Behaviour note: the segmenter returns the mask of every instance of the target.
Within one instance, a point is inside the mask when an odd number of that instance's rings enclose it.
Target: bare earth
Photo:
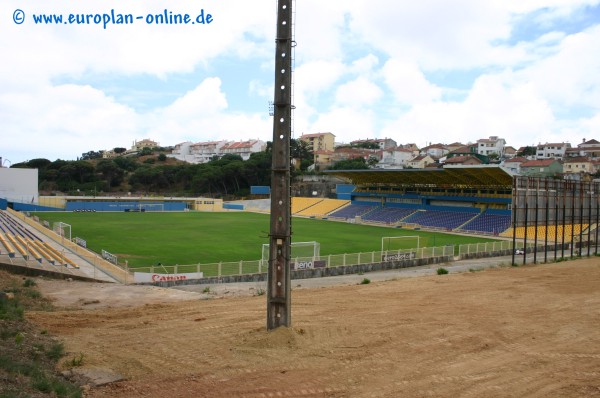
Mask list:
[[[266,298],[255,287],[224,286],[207,293],[137,286],[40,281],[40,289],[64,309],[51,313],[35,312],[28,317],[51,333],[64,339],[69,360],[83,354],[83,365],[77,371],[122,375],[124,380],[89,389],[88,397],[501,397],[600,397],[600,257],[545,265],[495,268],[478,271],[378,281],[374,274],[366,274],[372,283],[323,287],[293,286],[292,327],[266,332]]]

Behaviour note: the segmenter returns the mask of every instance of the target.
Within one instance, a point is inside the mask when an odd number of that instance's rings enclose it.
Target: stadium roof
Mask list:
[[[378,184],[402,186],[450,186],[485,187],[503,187],[508,188],[512,187],[513,177],[500,167],[494,166],[476,167],[471,166],[467,167],[452,167],[440,169],[414,169],[392,170],[336,170],[324,171],[326,173],[345,178],[351,180],[354,185],[369,185]]]

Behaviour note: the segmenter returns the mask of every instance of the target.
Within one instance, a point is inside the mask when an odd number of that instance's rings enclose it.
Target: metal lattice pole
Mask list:
[[[270,234],[267,294],[267,329],[271,330],[282,326],[289,327],[291,323],[291,272],[290,267],[291,245],[291,206],[290,183],[290,150],[292,107],[292,59],[293,27],[292,0],[278,0],[276,49],[275,62],[275,82],[273,108],[273,129]]]

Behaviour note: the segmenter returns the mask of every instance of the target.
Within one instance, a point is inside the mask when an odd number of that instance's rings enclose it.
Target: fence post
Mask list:
[[[243,260],[240,260],[239,265],[239,274],[242,275],[243,273]]]
[[[375,261],[375,253],[373,250],[372,254],[371,263],[374,263]]]
[[[178,272],[178,265],[177,263],[174,267],[174,274],[177,274]]]
[[[346,253],[344,253],[343,258],[343,266],[347,265],[346,264]]]
[[[328,260],[326,266],[326,268],[329,268],[331,263],[331,255],[332,254],[328,255]]]
[[[219,262],[218,265],[218,275],[216,276],[220,277],[222,274],[222,262]]]

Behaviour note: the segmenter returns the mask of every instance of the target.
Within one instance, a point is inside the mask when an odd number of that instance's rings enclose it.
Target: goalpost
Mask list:
[[[414,242],[416,241],[416,249],[419,249],[421,247],[420,242],[420,236],[391,236],[387,237],[382,237],[381,250],[383,252],[389,251],[393,251],[405,249],[414,249],[415,247],[407,247],[407,240]]]
[[[71,241],[71,225],[63,222],[54,222],[53,225],[53,231],[58,235]]]
[[[160,212],[164,212],[164,204],[162,203],[140,203],[138,206],[139,211],[144,211],[144,212],[148,211]]]
[[[299,258],[304,259],[311,258],[309,259],[320,258],[320,243],[315,241],[309,242],[291,242],[291,259]],[[262,264],[268,264],[269,256],[269,244],[262,244],[262,253],[261,257],[262,261]]]

